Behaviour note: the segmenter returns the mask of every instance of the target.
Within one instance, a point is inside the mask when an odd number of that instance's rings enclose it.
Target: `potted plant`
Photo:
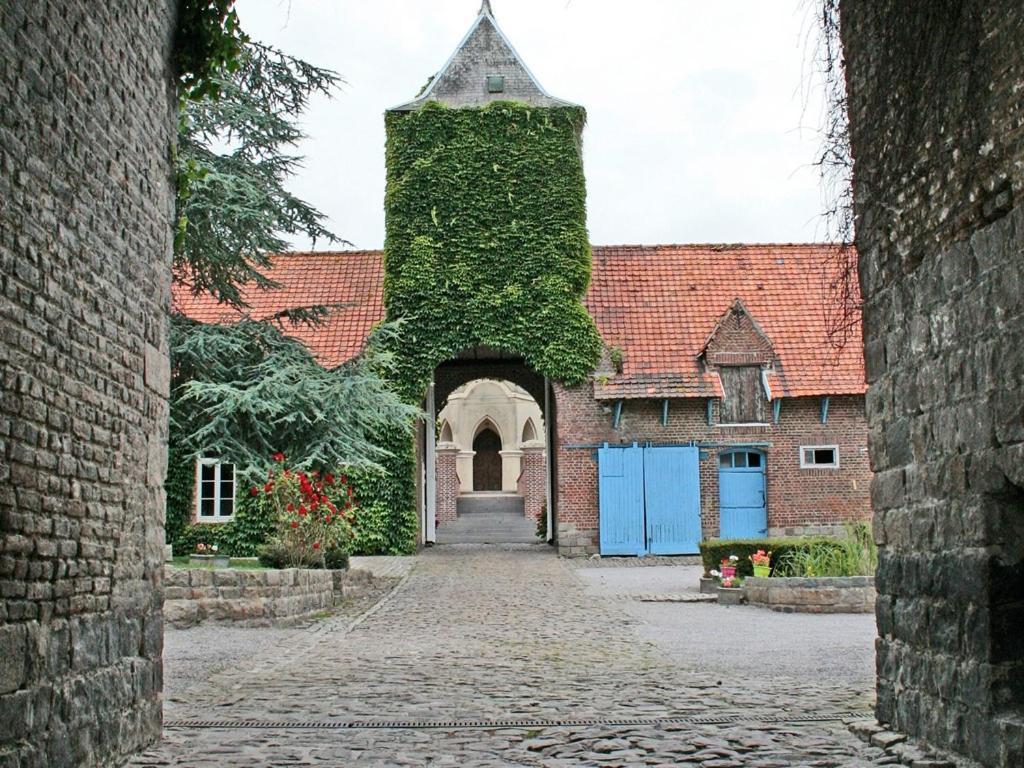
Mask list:
[[[221,569],[230,567],[230,559],[228,555],[218,554],[218,547],[216,544],[208,545],[203,542],[196,543],[195,551],[190,556],[189,565],[210,566]]]
[[[718,603],[724,605],[741,605],[743,593],[741,587],[741,580],[737,577],[733,576],[727,577],[723,574],[718,590]]]
[[[732,578],[736,576],[736,570],[739,557],[735,555],[731,555],[727,558],[723,558],[721,562],[721,575],[722,579]]]
[[[749,557],[753,565],[753,576],[761,578],[766,578],[770,576],[771,566],[770,567],[771,552],[766,552],[760,549]]]

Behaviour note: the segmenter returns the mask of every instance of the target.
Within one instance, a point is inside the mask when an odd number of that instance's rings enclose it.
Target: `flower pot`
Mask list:
[[[732,578],[736,576],[736,566],[728,566],[722,565],[720,571],[721,569],[721,577],[724,579],[728,578]]]
[[[712,577],[702,577],[700,579],[700,585],[699,590],[701,594],[716,594],[719,582],[718,578]]]
[[[770,576],[771,566],[765,566],[753,565],[753,576],[760,578],[767,578]]]
[[[743,600],[743,592],[742,588],[736,587],[719,587],[717,591],[719,605],[741,605]]]
[[[226,555],[214,555],[212,558],[212,564],[215,569],[226,569],[230,567],[230,557]]]
[[[189,565],[196,566],[207,567],[211,565],[214,557],[211,555],[191,554],[189,558]]]

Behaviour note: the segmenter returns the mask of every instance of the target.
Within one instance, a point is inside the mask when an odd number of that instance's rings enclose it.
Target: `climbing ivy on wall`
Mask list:
[[[496,102],[480,109],[451,109],[432,102],[414,112],[392,112],[387,115],[387,171],[385,265],[385,302],[389,319],[405,319],[397,375],[403,393],[419,401],[435,367],[468,348],[484,345],[519,354],[537,372],[570,385],[582,382],[597,364],[600,348],[599,333],[581,301],[590,279],[591,257],[585,222],[585,184],[579,140],[586,114],[578,107],[539,108],[508,102]]]
[[[586,228],[585,187],[580,140],[586,114],[580,107],[538,108],[512,102],[496,102],[480,109],[451,109],[432,102],[413,112],[392,112],[387,115],[387,176],[384,298],[389,320],[403,320],[403,333],[395,341],[396,370],[392,374],[397,390],[412,403],[419,403],[436,367],[464,350],[484,345],[520,355],[536,372],[569,385],[582,383],[598,363],[601,343],[597,328],[581,302],[590,278],[591,254]],[[386,483],[377,478],[375,489],[362,489],[362,497],[382,495],[413,517],[414,462],[407,438],[392,442]]]

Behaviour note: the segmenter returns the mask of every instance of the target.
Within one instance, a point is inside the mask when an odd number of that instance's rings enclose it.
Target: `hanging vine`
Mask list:
[[[598,362],[602,340],[581,301],[590,280],[591,254],[586,228],[585,189],[580,140],[586,113],[577,107],[537,108],[510,102],[496,102],[479,109],[451,109],[432,102],[414,112],[394,112],[387,115],[387,169],[385,265],[385,303],[389,320],[402,320],[404,333],[396,339],[394,380],[398,391],[412,403],[419,403],[437,366],[470,348],[488,347],[519,355],[538,373],[571,386],[585,381]],[[376,491],[413,515],[414,463],[411,446],[407,439],[389,446],[394,454],[386,478],[375,477]]]

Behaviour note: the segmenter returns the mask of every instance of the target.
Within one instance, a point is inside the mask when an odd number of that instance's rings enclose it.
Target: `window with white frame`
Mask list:
[[[196,474],[197,478],[196,505],[198,522],[218,523],[228,521],[233,517],[235,504],[235,465],[214,459],[201,458],[197,462]]]
[[[839,468],[839,451],[837,445],[825,445],[821,446],[800,446],[800,465],[802,469],[821,468]]]

